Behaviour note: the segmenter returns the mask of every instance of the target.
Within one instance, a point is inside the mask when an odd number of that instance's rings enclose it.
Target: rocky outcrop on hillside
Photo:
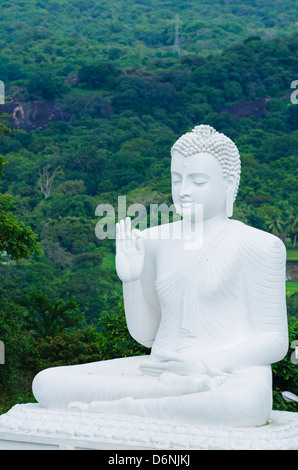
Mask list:
[[[2,113],[8,113],[13,124],[14,128],[29,131],[35,129],[44,129],[49,122],[60,121],[67,121],[70,117],[70,113],[65,112],[62,108],[61,104],[47,101],[32,101],[32,102],[21,104],[23,103],[11,102],[7,103],[1,106]]]
[[[220,110],[221,114],[225,112],[233,116],[238,117],[248,117],[252,115],[256,115],[260,117],[265,117],[269,99],[267,98],[263,98],[253,101],[243,100],[224,107]]]

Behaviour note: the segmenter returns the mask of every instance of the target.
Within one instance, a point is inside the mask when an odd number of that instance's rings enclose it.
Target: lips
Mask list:
[[[184,206],[193,204],[193,201],[191,200],[180,200],[182,199],[179,200],[180,204]]]

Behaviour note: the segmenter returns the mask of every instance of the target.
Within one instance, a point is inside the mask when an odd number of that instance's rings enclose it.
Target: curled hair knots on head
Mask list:
[[[175,150],[185,157],[204,152],[212,154],[217,159],[221,166],[224,178],[232,174],[235,178],[235,182],[234,201],[236,198],[240,182],[241,164],[239,152],[236,146],[232,140],[223,134],[216,131],[212,126],[203,124],[197,126],[191,131],[181,136],[174,144],[171,150],[171,156]]]

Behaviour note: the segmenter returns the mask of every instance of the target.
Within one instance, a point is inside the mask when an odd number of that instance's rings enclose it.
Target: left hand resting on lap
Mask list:
[[[187,357],[175,352],[162,351],[155,354],[156,359],[151,359],[141,364],[140,367],[141,370],[145,375],[158,376],[163,373],[168,372],[179,375],[187,376],[194,375],[204,375],[207,373],[207,369],[203,362],[199,359]]]

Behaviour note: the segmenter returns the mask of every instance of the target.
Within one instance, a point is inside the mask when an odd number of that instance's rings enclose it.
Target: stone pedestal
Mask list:
[[[182,424],[153,419],[119,415],[110,415],[85,412],[72,412],[60,410],[50,410],[42,408],[37,404],[23,404],[14,406],[8,413],[0,416],[0,450],[15,450],[19,449],[30,450],[70,450],[74,449],[97,450],[198,450],[298,450],[298,413],[273,411],[269,424],[255,428],[239,428]]]

